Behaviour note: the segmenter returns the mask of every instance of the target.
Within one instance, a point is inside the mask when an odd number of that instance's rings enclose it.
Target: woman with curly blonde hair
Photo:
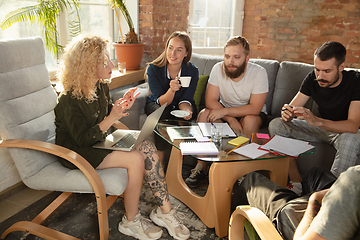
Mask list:
[[[108,129],[112,126],[119,128],[127,128],[118,120],[127,115],[126,110],[130,109],[139,94],[135,94],[136,88],[132,88],[124,94],[123,98],[116,100],[113,105],[109,92],[108,79],[110,79],[114,65],[109,58],[107,50],[110,41],[104,37],[96,36],[80,36],[69,43],[65,50],[57,75],[63,85],[64,89],[60,96],[55,110],[56,144],[69,148],[84,157],[95,169],[118,168],[126,168],[128,175],[128,184],[124,194],[124,204],[126,212],[118,226],[119,231],[124,234],[132,236],[138,239],[159,239],[163,232],[148,219],[144,218],[139,212],[138,207],[144,176],[151,189],[158,203],[159,207],[151,212],[150,217],[156,224],[166,227],[171,235],[177,239],[186,239],[190,236],[190,232],[180,221],[176,211],[170,203],[163,171],[154,144],[147,141],[142,142],[137,148],[129,152],[92,148],[96,142],[105,140]],[[74,165],[64,159],[60,159],[61,163],[66,167],[74,169]]]

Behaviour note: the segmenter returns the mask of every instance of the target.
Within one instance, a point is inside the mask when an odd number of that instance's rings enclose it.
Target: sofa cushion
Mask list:
[[[289,103],[299,90],[300,86],[302,82],[309,72],[313,71],[313,65],[302,63],[283,61],[280,65],[277,75],[276,80],[271,109],[271,114],[269,115],[280,117],[281,108],[285,103]],[[310,98],[305,107],[314,110],[312,102],[314,102]],[[315,113],[318,111],[316,109]]]
[[[192,56],[190,60],[194,65],[198,67],[199,73],[199,75],[210,75],[212,68],[217,62],[223,61],[223,56],[214,56],[192,53]]]
[[[259,59],[250,59],[250,62],[257,64],[265,68],[268,78],[269,90],[266,99],[265,103],[268,115],[269,114],[271,113],[272,100],[273,98],[273,93],[274,91],[276,78],[279,67],[279,62],[275,60]]]
[[[196,90],[193,98],[197,107],[197,108],[199,112],[199,109],[201,98],[206,86],[209,76],[210,75],[200,75],[199,78]]]

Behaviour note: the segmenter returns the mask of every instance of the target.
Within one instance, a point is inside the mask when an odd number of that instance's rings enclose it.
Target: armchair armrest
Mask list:
[[[229,224],[229,240],[244,240],[244,223],[246,218],[252,225],[261,239],[264,240],[283,240],[282,238],[265,214],[260,210],[256,208],[247,206],[238,206],[236,210],[232,214]]]

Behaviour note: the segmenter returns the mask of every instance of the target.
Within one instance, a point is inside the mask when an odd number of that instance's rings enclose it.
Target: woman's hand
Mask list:
[[[140,93],[141,92],[139,92],[135,94],[135,92],[137,89],[137,87],[135,87],[130,89],[129,89],[124,95],[122,99],[118,99],[120,100],[124,100],[127,101],[128,105],[127,104],[126,109],[130,109],[134,103],[137,97]]]
[[[110,116],[112,117],[116,120],[117,120],[125,116],[127,116],[130,114],[126,112],[125,112],[128,108],[129,110],[129,105],[128,101],[122,98],[115,101],[115,102],[109,115],[110,118]]]
[[[175,79],[170,81],[169,86],[170,84],[170,89],[174,92],[175,92],[179,90],[181,86],[179,81],[179,77],[177,76]]]
[[[179,107],[180,110],[186,111],[190,113],[188,116],[183,117],[184,120],[190,120],[192,117],[193,112],[192,111],[192,107],[189,103],[185,102],[184,102],[180,104]]]

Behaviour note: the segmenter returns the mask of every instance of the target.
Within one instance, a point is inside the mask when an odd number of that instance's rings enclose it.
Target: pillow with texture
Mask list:
[[[204,92],[209,76],[210,75],[200,75],[199,78],[197,85],[196,91],[195,91],[193,99],[194,99],[195,104],[197,107],[197,108],[199,112],[199,107],[201,99],[202,93]]]

